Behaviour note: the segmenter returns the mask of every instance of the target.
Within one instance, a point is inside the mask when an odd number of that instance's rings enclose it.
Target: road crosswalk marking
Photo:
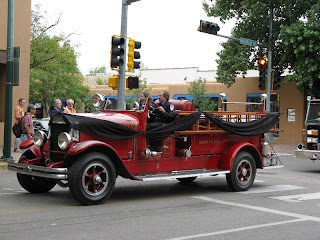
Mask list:
[[[275,197],[271,197],[269,198],[276,199],[289,202],[300,202],[306,200],[311,200],[320,199],[320,192],[315,192],[317,193],[311,193],[295,195],[291,195]]]
[[[303,189],[306,187],[302,187],[294,185],[276,185],[272,186],[258,187],[253,187],[246,191],[240,192],[237,193],[242,194],[264,193],[273,192],[283,191],[294,190]]]

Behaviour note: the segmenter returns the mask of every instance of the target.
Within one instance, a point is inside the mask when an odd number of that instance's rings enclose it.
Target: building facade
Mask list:
[[[3,147],[4,137],[4,128],[5,114],[12,114],[12,118],[14,123],[14,109],[18,104],[18,98],[25,98],[27,103],[29,98],[29,88],[30,54],[30,37],[31,15],[31,0],[14,0],[14,47],[20,47],[20,64],[19,69],[20,81],[19,86],[13,86],[13,98],[12,113],[5,113],[6,78],[7,45],[7,32],[8,10],[8,0],[0,0],[0,147]],[[27,111],[27,104],[23,110]],[[14,139],[12,136],[12,143]]]

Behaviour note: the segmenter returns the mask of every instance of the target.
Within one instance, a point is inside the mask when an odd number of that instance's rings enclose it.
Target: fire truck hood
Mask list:
[[[98,136],[105,138],[114,139],[128,139],[142,134],[136,130],[139,122],[138,118],[134,116],[129,114],[117,113],[109,113],[103,112],[105,113],[76,114],[71,114],[59,113],[51,120],[49,124],[57,124],[66,123],[72,128],[91,135]]]

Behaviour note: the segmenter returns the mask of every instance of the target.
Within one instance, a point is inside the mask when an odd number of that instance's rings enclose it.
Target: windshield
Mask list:
[[[316,122],[320,124],[320,101],[310,101],[310,105],[309,103],[306,119],[306,122]]]

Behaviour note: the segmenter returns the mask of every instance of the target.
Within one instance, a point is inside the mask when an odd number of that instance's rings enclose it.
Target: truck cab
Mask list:
[[[307,100],[308,104],[305,122],[305,127],[302,131],[303,137],[303,142],[298,144],[297,148],[295,151],[295,156],[299,158],[315,160],[319,160],[320,158],[320,145],[319,141],[320,121],[320,99],[311,99],[311,97],[308,97]]]

